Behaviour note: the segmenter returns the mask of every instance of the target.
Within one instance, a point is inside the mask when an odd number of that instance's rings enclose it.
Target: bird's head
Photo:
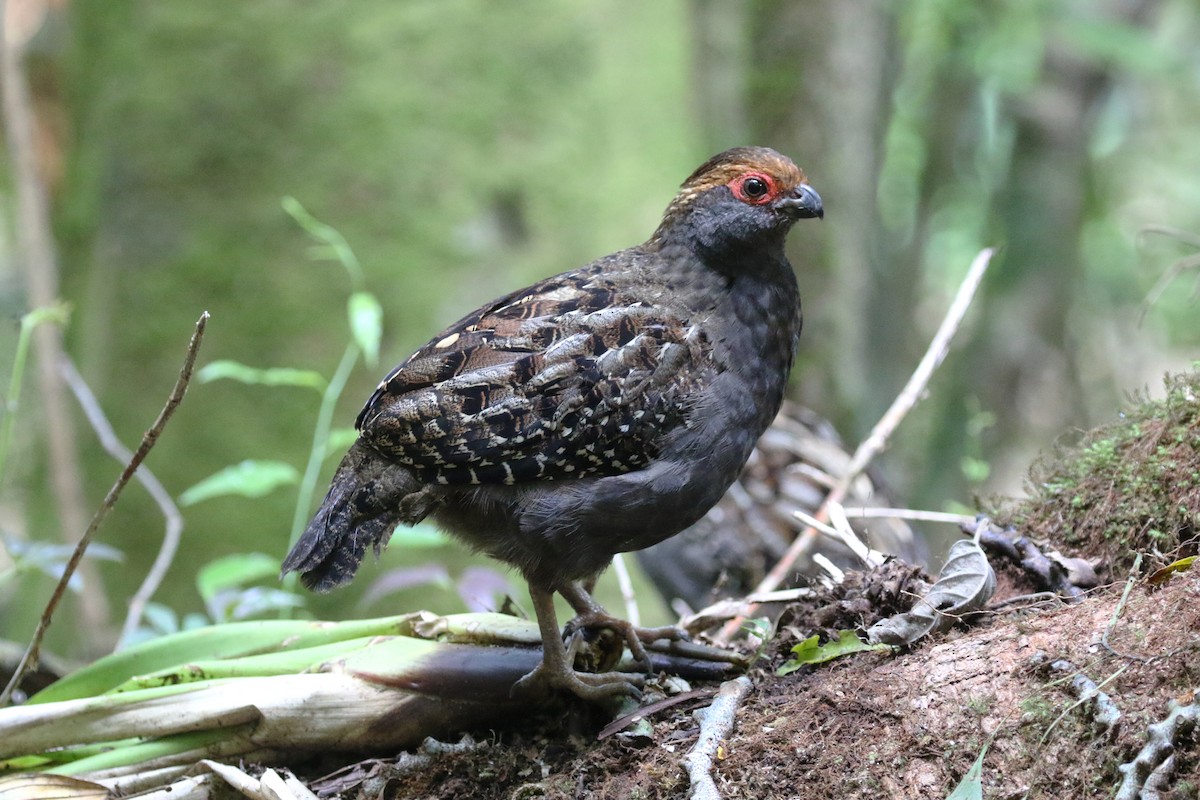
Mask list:
[[[664,214],[663,221],[651,239],[652,244],[662,245],[671,242],[689,242],[712,252],[782,245],[783,238],[794,222],[800,219],[824,217],[821,198],[807,183],[803,172],[788,158],[767,147],[738,147],[718,154],[703,164],[685,181]]]

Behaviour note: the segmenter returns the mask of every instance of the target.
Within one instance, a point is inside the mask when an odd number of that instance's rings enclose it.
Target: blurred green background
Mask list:
[[[1200,9],[1193,0],[820,2],[375,0],[164,3],[147,0],[10,1],[9,37],[20,36],[36,128],[37,170],[49,193],[62,297],[73,306],[64,343],[126,444],[134,447],[163,404],[200,311],[212,313],[200,363],[219,359],[332,373],[346,345],[346,273],[308,256],[309,239],[279,205],[288,194],[349,240],[384,311],[383,364],[355,368],[334,424],[346,428],[383,373],[439,329],[492,296],[647,238],[680,182],[710,154],[736,144],[768,144],[794,157],[825,200],[826,221],[799,226],[789,242],[805,301],[806,326],[791,395],[834,421],[848,440],[858,442],[891,401],[919,358],[973,255],[986,244],[1003,248],[924,403],[905,422],[879,467],[901,505],[970,509],[975,495],[1019,492],[1028,461],[1061,437],[1116,414],[1125,396],[1195,362],[1200,333],[1190,292],[1197,269],[1187,268],[1147,312],[1143,302],[1160,277],[1198,250],[1200,195]],[[173,495],[242,459],[276,459],[304,467],[320,397],[313,390],[219,382],[195,384],[146,464]],[[80,657],[109,646],[162,538],[163,519],[142,488],[130,486],[100,535],[124,560],[96,563],[83,597],[70,601],[50,634],[51,648]],[[194,578],[199,566],[231,554],[258,552],[277,559],[285,553],[296,491],[285,486],[261,498],[224,497],[186,507],[184,544],[155,600],[181,615],[202,609]],[[463,608],[453,586],[469,565],[460,548],[393,548],[349,590],[311,601],[312,614],[342,616]],[[0,504],[0,525],[13,540],[56,542],[78,538],[48,476],[43,407],[30,371]],[[1,374],[8,375],[19,317],[31,307],[20,255],[10,157],[0,197],[6,223],[0,245]],[[36,570],[11,571],[0,552],[0,638],[25,641],[53,584]],[[72,405],[72,440],[83,492],[74,516],[87,520],[119,471]],[[361,596],[387,569],[408,564],[446,570],[440,583],[364,604]]]

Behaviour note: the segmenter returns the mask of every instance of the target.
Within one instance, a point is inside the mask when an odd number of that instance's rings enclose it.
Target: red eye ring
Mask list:
[[[777,193],[775,180],[769,175],[759,172],[751,172],[739,177],[730,183],[731,191],[738,200],[753,205],[763,205],[771,201]]]

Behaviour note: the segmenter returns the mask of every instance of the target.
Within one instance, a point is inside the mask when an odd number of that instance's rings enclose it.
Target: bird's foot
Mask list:
[[[641,627],[609,614],[602,609],[597,608],[584,611],[568,622],[564,630],[564,637],[570,639],[580,632],[606,628],[618,635],[628,647],[635,661],[649,671],[651,667],[646,645],[664,641],[669,642],[686,642],[688,638],[686,631],[674,626],[665,626],[649,628]]]
[[[555,690],[566,690],[586,701],[600,703],[613,698],[628,697],[640,700],[645,679],[643,675],[619,672],[608,672],[594,673],[577,671],[568,663],[548,665],[544,660],[533,670],[518,680],[511,691],[514,696],[525,694],[544,695]]]

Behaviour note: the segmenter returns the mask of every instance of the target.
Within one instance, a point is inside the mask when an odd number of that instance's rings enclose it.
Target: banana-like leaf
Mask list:
[[[45,689],[24,705],[0,710],[0,774],[36,771],[85,778],[126,794],[181,778],[180,769],[204,759],[247,759],[274,764],[302,753],[391,752],[416,745],[428,736],[447,736],[466,728],[493,725],[530,707],[531,697],[511,695],[514,684],[541,661],[541,639],[536,623],[498,614],[459,614],[445,617],[421,612],[396,617],[341,623],[281,621],[235,623],[166,636],[107,657]],[[651,654],[654,669],[719,679],[733,667],[727,660],[705,661],[689,649]]]
[[[137,675],[144,675],[197,661],[203,662],[294,650],[369,636],[408,635],[412,633],[412,624],[420,615],[408,614],[393,617],[332,623],[301,620],[270,620],[239,622],[194,629],[148,641],[103,658],[80,670],[67,676],[31,697],[26,705],[90,697],[112,690]]]
[[[335,625],[246,623],[227,626],[244,635],[256,627],[271,634],[270,642],[233,644],[233,637],[201,636],[231,652],[271,651],[186,662],[148,673],[132,655],[162,657],[159,651],[121,653],[65,694],[78,695],[82,686],[108,686],[93,696],[79,696],[0,710],[0,763],[0,770],[46,769],[61,774],[79,775],[104,770],[115,776],[129,769],[158,768],[208,757],[226,757],[263,752],[277,753],[393,750],[511,713],[529,701],[510,697],[511,686],[541,660],[535,624],[498,615],[458,615],[446,624],[428,613],[422,617],[429,636],[509,644],[479,644],[420,638],[414,635],[372,635],[331,639],[349,630],[385,630],[408,626],[416,616]],[[158,641],[183,640],[183,651],[196,652],[197,630]]]

